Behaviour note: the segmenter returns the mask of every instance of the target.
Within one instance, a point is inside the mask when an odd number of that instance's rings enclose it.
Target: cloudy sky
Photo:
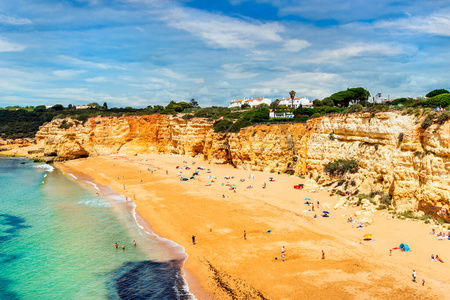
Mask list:
[[[119,107],[142,107],[194,98],[203,106],[217,105],[224,106],[231,100],[246,97],[261,97],[276,98],[289,97],[289,90],[295,90],[298,95],[312,99],[321,98],[348,87],[365,87],[374,95],[379,92],[392,96],[421,96],[436,88],[450,88],[450,1],[446,0],[307,0],[15,0],[0,2],[0,108],[10,105],[71,104],[85,104],[93,101]]]

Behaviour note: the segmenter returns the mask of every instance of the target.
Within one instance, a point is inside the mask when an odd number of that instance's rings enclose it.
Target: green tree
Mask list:
[[[317,99],[313,101],[313,106],[315,107],[319,107],[324,105],[322,101]]]
[[[46,111],[46,106],[44,105],[38,105],[40,106],[36,106],[34,109],[35,112],[42,112]]]
[[[296,93],[294,90],[291,90],[289,93],[291,100],[291,104],[293,110],[294,107],[294,101]]]
[[[108,108],[108,106],[106,102],[104,102],[103,107],[106,111]]]
[[[190,107],[195,108],[199,107],[199,106],[198,102],[194,99],[191,99],[189,103],[190,105]]]
[[[270,107],[270,109],[276,110],[279,106],[280,101],[281,100],[277,99],[271,103],[269,107]]]
[[[445,89],[436,89],[434,90],[429,92],[426,96],[428,98],[430,98],[441,94],[448,93],[449,93],[449,91]]]
[[[60,104],[56,104],[50,108],[55,111],[59,111],[64,110],[64,106]]]
[[[91,102],[93,103],[88,103],[90,104],[86,105],[92,108],[96,108],[100,106],[99,105],[97,102]]]

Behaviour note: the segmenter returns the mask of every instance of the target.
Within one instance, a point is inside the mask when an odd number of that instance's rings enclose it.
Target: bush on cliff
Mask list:
[[[356,173],[359,169],[359,162],[356,160],[346,160],[340,159],[336,161],[328,163],[324,168],[324,172],[332,176],[341,176],[347,173]]]
[[[436,114],[433,113],[426,116],[426,117],[421,124],[421,127],[425,130],[430,126],[431,126],[433,122],[433,118],[434,118]]]

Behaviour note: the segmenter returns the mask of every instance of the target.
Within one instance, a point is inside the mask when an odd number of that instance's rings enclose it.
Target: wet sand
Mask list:
[[[326,189],[314,194],[305,190],[294,190],[293,185],[307,181],[291,176],[241,170],[228,165],[210,165],[202,160],[172,155],[140,155],[136,156],[105,156],[76,160],[58,164],[63,170],[86,174],[99,184],[110,186],[114,191],[127,197],[136,203],[139,214],[145,218],[157,234],[183,246],[188,256],[185,267],[190,288],[198,299],[221,299],[236,298],[259,299],[406,299],[447,299],[450,286],[450,240],[441,241],[429,234],[431,226],[413,221],[391,220],[386,211],[377,211],[375,223],[361,230],[357,229],[355,224],[347,223],[347,218],[357,208],[333,209],[338,197],[330,197]],[[302,212],[311,208],[304,204],[306,198],[311,198],[314,203],[320,201],[319,213],[324,209],[330,211],[330,218],[313,218],[315,212]],[[194,180],[180,181],[179,171],[189,178],[199,165],[212,171],[201,170]],[[406,254],[394,249],[389,256],[389,248],[398,247],[400,243],[407,243],[414,250]],[[428,261],[431,253],[440,255],[445,263]],[[363,241],[363,236],[368,233],[372,234],[374,240],[369,242]],[[413,268],[417,271],[418,283],[411,282]],[[281,260],[281,246],[286,248],[285,261]],[[189,164],[191,170],[175,169]],[[236,194],[227,184],[236,184]],[[196,235],[196,245],[192,244],[192,235]],[[212,179],[207,176],[215,176],[217,180],[208,184]],[[227,174],[235,179],[223,179]],[[325,253],[325,259],[320,255],[323,249]],[[276,181],[270,182],[269,177],[273,177]],[[243,235],[245,229],[247,234],[247,240]],[[427,282],[422,287],[422,278]],[[261,188],[265,181],[266,189]],[[251,173],[255,178],[249,179]]]

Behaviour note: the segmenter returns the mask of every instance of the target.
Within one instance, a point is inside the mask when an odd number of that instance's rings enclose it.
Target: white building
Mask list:
[[[373,97],[372,98],[372,102],[375,103],[384,103],[394,100],[392,99],[391,99],[389,95],[386,97],[382,96],[382,93],[378,93]],[[370,102],[370,97],[369,100]]]
[[[312,106],[312,102],[307,98],[294,98],[293,104],[295,109],[296,108],[299,107],[300,103],[303,107],[308,107]],[[282,100],[281,98],[279,105],[290,106],[292,105],[292,101],[291,98],[283,98]]]
[[[252,108],[261,104],[265,104],[270,105],[272,102],[272,100],[267,98],[262,97],[264,98],[256,98],[248,99],[246,98],[238,100],[234,100],[230,102],[229,108],[237,107],[241,107],[241,105],[245,104],[249,104]]]

